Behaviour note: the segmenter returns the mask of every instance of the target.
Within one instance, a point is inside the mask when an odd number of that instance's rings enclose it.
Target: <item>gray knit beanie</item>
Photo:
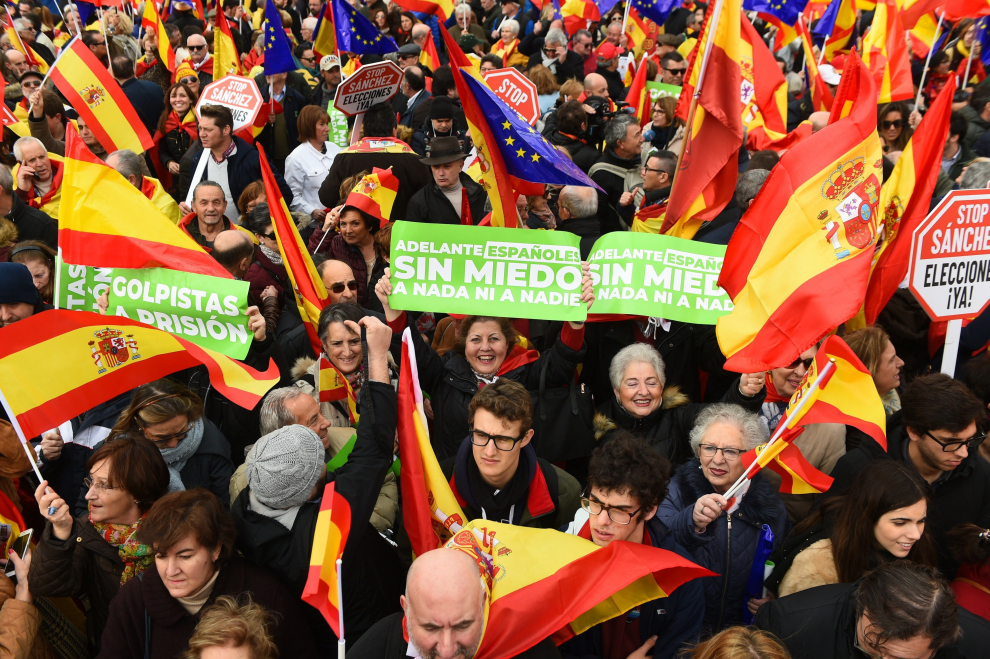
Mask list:
[[[260,503],[271,508],[284,510],[304,504],[323,473],[325,453],[322,443],[314,431],[303,425],[287,425],[260,438],[247,457],[245,471],[250,490]]]

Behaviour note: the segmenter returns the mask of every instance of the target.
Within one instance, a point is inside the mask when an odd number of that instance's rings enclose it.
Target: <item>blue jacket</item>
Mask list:
[[[685,644],[697,643],[702,627],[705,601],[701,579],[694,579],[681,585],[670,596],[645,603],[640,608],[640,638],[642,643],[655,634],[658,638],[652,656],[656,659],[674,659]],[[589,659],[604,657],[602,625],[600,624],[558,646],[563,659]],[[677,542],[666,525],[655,516],[644,525],[653,546],[670,551],[693,560],[690,554]]]
[[[701,578],[705,596],[705,634],[714,633],[729,626],[742,624],[745,589],[752,566],[761,527],[765,523],[774,532],[774,549],[781,545],[790,529],[789,519],[775,487],[758,474],[753,478],[748,492],[743,498],[738,510],[730,515],[722,515],[701,534],[695,533],[693,519],[694,504],[701,496],[716,492],[701,471],[699,459],[695,458],[680,467],[670,481],[667,498],[660,504],[657,515],[670,529],[676,541],[687,549],[692,560],[720,576]]]
[[[138,116],[148,131],[150,135],[154,135],[157,129],[158,121],[164,111],[164,93],[161,87],[155,83],[145,80],[139,80],[135,78],[130,78],[120,85],[122,89],[134,108]]]

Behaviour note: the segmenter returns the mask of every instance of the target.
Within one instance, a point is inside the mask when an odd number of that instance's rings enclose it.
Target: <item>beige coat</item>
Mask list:
[[[831,539],[825,538],[810,545],[799,553],[794,559],[791,566],[780,583],[778,596],[783,597],[807,589],[823,585],[838,583],[839,581],[831,549]]]
[[[49,659],[53,656],[50,647],[40,631],[41,619],[40,611],[32,604],[15,599],[15,587],[12,581],[3,574],[0,574],[0,659]]]
[[[836,423],[824,423],[805,426],[805,430],[793,443],[800,449],[804,457],[812,466],[826,474],[831,472],[839,458],[845,454],[845,425]],[[786,508],[791,522],[795,525],[808,516],[816,494],[794,494],[780,493],[780,497]],[[761,473],[769,481],[779,488],[782,478],[770,469],[764,469]]]

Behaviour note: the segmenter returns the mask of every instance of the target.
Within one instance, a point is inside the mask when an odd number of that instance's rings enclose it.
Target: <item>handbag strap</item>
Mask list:
[[[962,577],[956,577],[955,581],[962,582],[974,587],[983,592],[990,595],[990,589],[972,580]]]

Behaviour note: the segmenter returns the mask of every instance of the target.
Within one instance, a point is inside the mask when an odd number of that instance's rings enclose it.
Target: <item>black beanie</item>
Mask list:
[[[453,119],[454,115],[454,107],[452,102],[448,97],[441,96],[439,97],[434,97],[432,101],[429,117],[431,120],[436,119]]]

